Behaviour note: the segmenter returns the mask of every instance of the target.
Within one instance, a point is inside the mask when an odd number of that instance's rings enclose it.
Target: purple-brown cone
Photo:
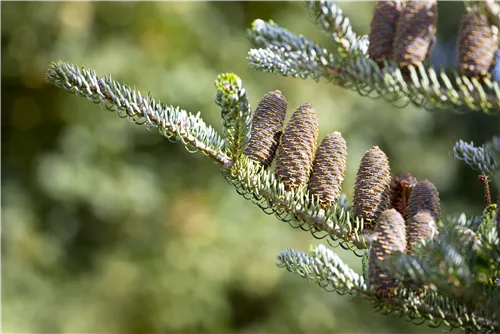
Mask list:
[[[486,16],[480,14],[479,10],[476,8],[464,14],[461,21],[459,30],[458,45],[459,71],[463,74],[470,77],[484,77],[488,75],[494,65],[495,59],[495,55],[498,49],[498,43],[496,35]]]
[[[389,162],[386,155],[377,145],[366,152],[361,161],[357,174],[354,191],[353,202],[353,212],[356,217],[363,218],[365,226],[365,228],[374,229],[379,214],[389,207],[390,203],[390,185],[391,179]]]
[[[397,251],[404,252],[407,246],[405,230],[405,223],[401,214],[394,209],[390,209],[381,213],[375,231],[376,236],[373,242],[370,253],[369,276],[371,282],[374,286],[377,293],[381,295],[386,296],[391,293],[394,289],[398,287],[399,282],[377,264],[376,261],[387,261],[391,254]]]
[[[286,190],[296,189],[306,184],[308,181],[312,166],[318,135],[318,119],[316,110],[309,104],[304,104],[295,111],[285,129],[278,151],[278,155],[276,167],[276,173],[279,178],[284,183]]]
[[[247,146],[245,150],[245,155],[267,167],[270,166],[274,158],[281,138],[288,102],[278,89],[266,94],[259,103],[256,109],[252,120],[251,135]]]
[[[427,58],[435,37],[437,18],[437,1],[430,0],[424,1],[405,1],[404,8],[399,18],[396,31],[396,36],[394,40],[394,52],[393,57],[396,62],[400,64],[400,67],[405,67],[409,65],[418,65]]]
[[[370,58],[374,59],[377,63],[381,64],[384,58],[392,58],[393,52],[393,44],[396,33],[396,26],[403,7],[401,1],[378,1],[375,10],[370,26],[368,54]]]
[[[339,198],[346,168],[347,150],[347,144],[340,132],[333,132],[324,138],[316,151],[309,183],[309,190],[312,195],[318,197],[321,205],[325,209],[332,204],[336,202]]]

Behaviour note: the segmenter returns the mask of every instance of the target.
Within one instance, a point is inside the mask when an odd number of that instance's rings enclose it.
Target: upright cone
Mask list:
[[[405,231],[405,223],[401,214],[394,209],[390,209],[381,213],[375,232],[375,236],[370,253],[370,259],[368,273],[371,283],[375,288],[376,292],[382,296],[386,296],[392,293],[394,289],[398,287],[399,282],[386,271],[377,264],[377,260],[383,262],[388,260],[392,253],[397,251],[404,252],[407,245]]]
[[[276,153],[282,133],[288,102],[278,89],[266,94],[259,103],[256,109],[252,120],[251,135],[247,146],[245,150],[245,155],[267,167],[271,165]]]
[[[333,132],[325,137],[318,148],[315,157],[309,183],[309,190],[311,194],[319,199],[321,205],[325,210],[329,206],[337,201],[340,195],[346,167],[347,151],[347,144],[340,132]]]
[[[411,194],[413,187],[417,184],[417,180],[410,173],[406,173],[401,175],[393,177],[391,180],[391,203],[389,208],[395,208],[405,219],[407,216],[407,211],[409,198]]]
[[[413,190],[409,200],[408,211],[408,219],[420,212],[427,209],[437,223],[440,221],[440,200],[438,191],[434,184],[427,180],[424,180],[417,183]]]
[[[295,111],[285,129],[278,151],[278,157],[276,167],[276,174],[284,184],[287,190],[297,189],[307,183],[311,171],[318,134],[318,119],[316,111],[311,104],[304,104]]]
[[[492,27],[488,19],[485,15],[481,15],[477,7],[473,7],[471,11],[464,14],[461,21],[459,30],[458,45],[459,71],[463,74],[470,77],[484,77],[488,75],[494,65],[496,53],[498,49],[498,43],[496,29]]]
[[[407,254],[414,255],[414,251],[412,249],[414,245],[423,240],[432,239],[438,237],[438,227],[434,218],[428,210],[423,210],[418,212],[406,221],[406,230],[407,248],[406,250]]]
[[[378,1],[376,6],[374,15],[370,25],[369,42],[369,46],[368,51],[369,57],[373,59],[381,65],[384,58],[391,58],[393,54],[393,44],[396,33],[396,26],[403,7],[401,1]]]
[[[405,1],[404,8],[399,18],[396,31],[396,36],[394,40],[394,50],[393,57],[396,62],[400,64],[400,67],[405,67],[409,65],[418,65],[424,61],[428,56],[434,40],[436,31],[437,15],[437,1],[433,0],[424,0],[420,1]]]
[[[353,212],[356,217],[363,218],[365,226],[365,228],[374,229],[377,219],[381,212],[387,209],[390,204],[390,185],[391,179],[389,162],[386,155],[377,145],[366,152],[361,161],[357,174],[353,199]]]

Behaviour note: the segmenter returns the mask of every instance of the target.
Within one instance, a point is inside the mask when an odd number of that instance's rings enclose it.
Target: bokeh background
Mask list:
[[[439,187],[444,214],[479,213],[482,206],[482,188],[475,173],[449,156],[454,142],[459,139],[482,143],[500,129],[499,119],[475,112],[460,115],[447,111],[431,113],[411,106],[400,110],[382,101],[364,98],[327,83],[280,77],[255,71],[247,65],[246,54],[250,47],[245,32],[255,18],[270,19],[329,47],[333,42],[317,30],[302,5],[296,2],[1,2],[2,214],[2,322],[3,332],[187,333],[196,332],[269,333],[417,333],[438,331],[372,312],[369,303],[330,293],[276,266],[276,256],[281,248],[305,249],[319,242],[306,232],[293,229],[241,198],[222,178],[216,165],[201,155],[188,154],[184,148],[91,103],[45,83],[44,74],[51,61],[61,60],[95,69],[99,75],[111,74],[114,78],[158,99],[195,113],[200,111],[206,121],[221,130],[219,111],[213,102],[215,96],[214,81],[219,73],[234,72],[241,76],[253,107],[267,91],[279,89],[289,98],[289,114],[299,105],[310,101],[319,112],[321,137],[332,131],[341,131],[348,142],[348,170],[344,187],[350,199],[357,166],[365,150],[376,144],[388,154],[394,175],[409,171],[419,179],[427,178]],[[454,66],[457,25],[464,6],[459,2],[439,3],[438,43],[432,59],[436,65]],[[358,33],[367,33],[375,2],[341,2],[342,7]],[[339,248],[338,252],[354,269],[361,270],[360,259]]]

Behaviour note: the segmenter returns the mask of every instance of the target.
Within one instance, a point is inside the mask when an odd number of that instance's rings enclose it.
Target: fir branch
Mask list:
[[[150,128],[156,129],[167,138],[180,139],[187,148],[192,147],[204,153],[221,165],[223,174],[229,182],[235,186],[240,194],[252,197],[265,211],[269,210],[285,221],[301,221],[300,226],[308,226],[313,235],[323,230],[335,240],[341,239],[346,241],[345,248],[368,248],[367,242],[362,235],[363,221],[351,216],[344,202],[332,206],[325,212],[316,201],[312,200],[306,189],[295,191],[285,191],[283,183],[277,179],[271,171],[262,168],[241,153],[248,139],[250,122],[250,107],[240,79],[233,75],[220,76],[216,84],[218,88],[216,102],[220,106],[226,133],[230,141],[224,141],[212,128],[204,123],[199,114],[195,116],[177,108],[166,106],[154,101],[150,96],[144,97],[137,91],[114,81],[110,77],[98,78],[94,71],[80,68],[60,62],[52,65],[47,74],[47,80],[59,87],[100,104],[106,109],[117,112],[120,117],[128,117],[138,124],[145,124]],[[227,156],[223,151],[228,151],[232,157]]]
[[[499,243],[492,215],[485,215],[475,233],[472,229],[476,223],[476,218],[467,220],[463,214],[459,219],[447,221],[441,226],[438,240],[427,241],[417,245],[412,255],[406,254],[397,254],[387,263],[379,263],[413,290],[431,285],[442,294],[447,296],[466,306],[471,310],[480,310],[485,314],[489,312],[482,307],[493,296],[500,293],[500,289],[496,284],[496,279],[498,275]],[[429,291],[421,291],[420,297],[425,296]]]
[[[489,330],[499,329],[499,324],[477,313],[472,312],[460,303],[437,292],[430,291],[423,296],[417,296],[411,291],[407,289],[399,289],[396,294],[388,298],[382,298],[366,283],[364,278],[348,267],[334,252],[322,245],[311,249],[309,254],[302,252],[288,249],[282,250],[278,256],[278,266],[298,274],[302,277],[316,283],[327,291],[334,291],[340,294],[349,294],[358,298],[370,300],[375,308],[386,313],[393,313],[401,317],[406,317],[412,322],[420,324],[427,321],[432,328],[444,324],[448,327],[479,330],[485,332]]]
[[[451,298],[438,292],[430,291],[423,296],[416,296],[413,291],[406,289],[400,289],[396,295],[389,299],[380,300],[382,299],[374,300],[373,304],[376,309],[387,314],[394,314],[400,317],[409,319],[413,323],[418,325],[427,322],[430,327],[439,327],[443,325],[451,328],[460,328],[466,332],[477,331],[484,333],[492,333],[498,331],[500,327],[499,323],[488,318],[488,314],[484,314],[481,312],[475,312],[470,310],[462,304]]]
[[[408,74],[404,74],[395,62],[386,60],[382,69],[377,63],[360,52],[361,56],[353,57],[337,52],[331,52],[301,36],[297,36],[285,29],[274,23],[265,24],[260,21],[249,30],[249,38],[256,48],[249,51],[248,56],[249,64],[256,69],[265,72],[286,76],[299,77],[303,79],[310,77],[317,81],[322,78],[342,87],[354,90],[364,96],[381,97],[393,103],[405,106],[410,102],[416,105],[431,110],[438,108],[453,108],[457,110],[476,110],[488,113],[497,113],[500,109],[500,87],[498,83],[486,78],[482,79],[470,78],[458,74],[456,70],[452,70],[448,73],[443,70],[436,71],[432,67],[421,65],[408,67]],[[291,41],[288,46],[285,41]],[[328,20],[333,21],[333,17]]]
[[[103,108],[117,113],[119,117],[124,118],[128,117],[137,124],[145,124],[150,129],[155,129],[164,136],[173,140],[180,140],[188,150],[193,149],[202,152],[224,168],[229,168],[232,164],[230,159],[223,151],[226,143],[211,126],[205,124],[199,113],[194,115],[183,110],[178,107],[168,106],[154,100],[149,94],[144,98],[139,91],[115,81],[109,76],[99,78],[94,71],[62,62],[51,64],[46,76],[47,81],[78,96],[86,98],[95,103],[100,103]]]
[[[354,247],[360,249],[366,249],[371,242],[369,235],[363,235],[364,225],[363,220],[352,216],[344,200],[340,200],[325,211],[321,206],[317,198],[312,197],[306,187],[295,190],[286,190],[284,185],[274,174],[271,170],[262,168],[259,164],[243,155],[230,170],[226,170],[223,174],[227,181],[236,188],[237,192],[245,198],[251,200],[268,214],[275,214],[280,220],[292,224],[298,221],[300,227],[311,232],[315,237],[320,238],[325,236],[318,237],[316,233],[323,231],[334,240],[340,239],[344,241],[343,247],[354,251]]]
[[[277,258],[279,262],[278,267],[284,268],[291,272],[295,272],[304,278],[315,282],[320,286],[328,290],[335,291],[340,294],[349,294],[357,296],[368,293],[368,287],[363,277],[358,274],[347,265],[332,251],[323,245],[320,245],[314,248],[312,246],[309,254],[289,249],[285,249],[281,251]]]
[[[499,167],[497,162],[493,156],[490,152],[491,151],[483,146],[477,147],[472,143],[467,143],[460,139],[455,145],[453,149],[453,155],[455,159],[462,160],[472,168],[478,171],[483,174],[488,175],[493,175]]]
[[[242,81],[236,74],[229,73],[219,75],[215,84],[217,90],[215,102],[221,109],[221,117],[223,122],[225,139],[227,146],[226,150],[228,155],[232,158],[233,163],[237,160],[239,156],[244,150],[248,142],[250,136],[251,120],[251,107],[249,103],[246,91],[242,86]]]
[[[348,18],[343,16],[341,8],[337,6],[335,2],[326,0],[322,0],[320,1],[305,1],[304,4],[308,9],[311,17],[319,28],[326,34],[332,36],[335,42],[339,44],[344,55],[350,58],[354,58],[361,55],[366,55],[368,50],[368,39],[366,36],[358,37],[356,33],[353,30]]]
[[[285,51],[290,52],[301,50],[305,48],[309,48],[314,47],[315,44],[302,35],[297,35],[282,28],[271,20],[268,22],[257,18],[252,24],[250,29],[248,29],[248,35],[256,47],[265,48],[271,46],[284,49]]]

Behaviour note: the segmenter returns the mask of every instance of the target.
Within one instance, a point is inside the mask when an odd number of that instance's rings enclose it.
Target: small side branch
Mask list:
[[[227,155],[223,153],[224,141],[211,126],[205,124],[199,114],[194,115],[183,110],[178,107],[168,106],[154,100],[149,96],[143,97],[139,91],[128,87],[113,80],[110,76],[98,78],[94,71],[61,62],[51,64],[46,76],[47,81],[78,96],[86,98],[95,103],[99,103],[105,108],[116,113],[123,118],[129,118],[137,124],[144,124],[151,129],[155,129],[168,138],[181,141],[186,147],[203,153],[219,164],[222,168],[227,169],[232,166],[232,161]]]

